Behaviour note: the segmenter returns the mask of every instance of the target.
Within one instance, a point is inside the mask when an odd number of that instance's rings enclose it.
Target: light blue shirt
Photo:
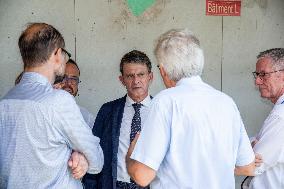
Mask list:
[[[72,150],[78,151],[84,154],[88,161],[89,165],[89,173],[97,173],[101,171],[103,164],[103,155],[102,150],[99,144],[99,138],[93,136],[90,128],[85,122],[73,97],[67,91],[53,89],[51,85],[45,77],[37,73],[29,72],[24,74],[20,83],[10,90],[6,96],[0,102],[0,188],[12,188],[10,189],[23,188],[29,189],[36,188],[44,188],[77,189],[82,188],[81,180],[75,180],[67,164],[71,154]]]
[[[254,161],[254,155],[237,107],[231,98],[219,91],[204,83],[199,76],[189,78],[185,78],[179,81],[175,87],[162,91],[152,100],[152,104],[146,121],[131,157],[157,171],[157,175],[151,185],[152,189],[215,189],[235,189],[234,171],[235,165],[242,166],[246,165]]]

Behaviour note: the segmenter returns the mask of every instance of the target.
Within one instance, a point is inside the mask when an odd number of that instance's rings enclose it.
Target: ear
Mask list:
[[[163,80],[164,84],[166,87],[167,88],[175,87],[176,86],[176,82],[172,80],[168,77],[168,75],[164,69],[162,65],[160,65],[160,74]]]
[[[54,50],[50,58],[53,58],[53,62],[57,65],[60,66],[62,57],[62,49],[60,48],[55,50]]]
[[[162,78],[167,77],[167,74],[164,69],[162,65],[160,65],[159,72],[160,70],[160,74]]]
[[[122,75],[121,76],[120,74],[119,79],[123,86],[124,85],[125,87],[124,79]]]
[[[149,75],[149,81],[152,82],[153,80],[153,72],[150,72]]]
[[[284,81],[284,71],[281,71],[281,81]]]

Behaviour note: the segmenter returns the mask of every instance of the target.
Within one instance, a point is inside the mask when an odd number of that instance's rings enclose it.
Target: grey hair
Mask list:
[[[274,49],[270,49],[259,53],[259,55],[257,57],[258,60],[264,58],[270,58],[272,59],[272,63],[271,61],[273,67],[275,68],[282,69],[284,68],[284,48],[272,48]]]
[[[199,41],[192,32],[186,29],[178,30],[174,29],[165,33],[160,36],[156,43],[156,47],[154,52],[157,59],[159,65],[161,64],[165,70],[171,80],[178,81],[183,78],[194,76],[198,76],[202,74],[204,63],[204,58],[203,51],[200,47]]]

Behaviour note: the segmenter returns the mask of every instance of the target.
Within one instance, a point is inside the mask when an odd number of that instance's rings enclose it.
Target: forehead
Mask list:
[[[265,57],[260,59],[259,59],[256,64],[256,70],[259,71],[265,71],[269,70],[269,72],[272,68],[272,59],[267,57]]]
[[[128,74],[140,72],[148,72],[148,68],[146,64],[142,63],[127,63],[123,65],[123,72],[124,74]]]
[[[79,78],[79,71],[77,67],[73,64],[71,63],[67,63],[65,69],[65,74],[69,76],[78,76]]]

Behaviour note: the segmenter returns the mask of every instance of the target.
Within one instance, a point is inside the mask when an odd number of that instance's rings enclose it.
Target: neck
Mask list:
[[[135,103],[139,103],[143,101],[148,95],[144,96],[130,96],[128,93],[128,95]]]
[[[278,100],[284,93],[284,87],[283,87],[277,96],[278,97],[270,98],[270,100],[274,105]]]
[[[52,69],[48,68],[48,65],[44,65],[44,66],[31,67],[27,67],[23,70],[26,72],[35,72],[42,75],[47,78],[49,82],[53,84],[55,79],[55,74]]]
[[[168,84],[164,84],[166,85],[166,89],[167,88],[175,87],[177,82],[172,80],[170,80],[166,83]]]

